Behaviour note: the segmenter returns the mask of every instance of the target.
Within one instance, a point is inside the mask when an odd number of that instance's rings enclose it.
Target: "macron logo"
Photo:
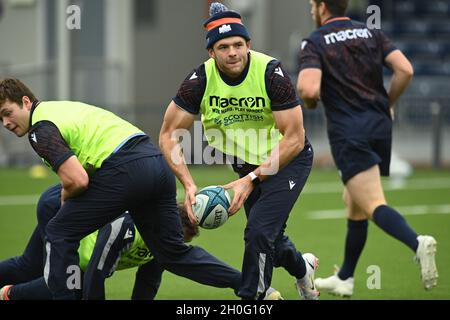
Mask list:
[[[192,76],[191,76],[189,80],[194,80],[198,78],[197,74],[196,73],[195,71]]]
[[[289,181],[290,190],[292,190],[296,185],[296,183],[294,181],[290,180]]]
[[[219,29],[219,33],[222,34],[227,33],[231,31],[232,31],[232,29],[230,25],[222,25]]]
[[[133,234],[131,230],[129,229],[128,229],[124,237],[124,241],[126,239],[132,238],[133,236]]]
[[[301,50],[304,50],[306,46],[308,43],[307,41],[303,41],[301,45]]]
[[[335,33],[330,33],[324,36],[326,44],[328,45],[333,43],[346,41],[349,40],[360,38],[366,39],[371,38],[373,37],[370,31],[366,28],[362,29],[350,29],[343,31],[342,31]]]
[[[281,76],[282,77],[284,77],[284,74],[281,68],[279,67],[275,69],[274,73],[275,73]]]
[[[32,133],[30,137],[32,138],[30,139],[36,143],[37,143],[37,138],[35,133]]]

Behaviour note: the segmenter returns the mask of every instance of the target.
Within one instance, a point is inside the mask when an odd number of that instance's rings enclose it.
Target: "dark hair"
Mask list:
[[[32,102],[36,102],[37,100],[35,96],[28,87],[19,80],[15,79],[8,78],[1,81],[0,84],[0,106],[4,104],[8,100],[13,103],[17,103],[20,107],[22,104],[22,97],[27,96]]]
[[[317,6],[318,6],[323,2],[326,6],[329,12],[334,16],[344,16],[346,12],[348,6],[349,0],[314,0]]]
[[[198,225],[193,225],[189,219],[188,214],[185,208],[183,203],[178,203],[178,211],[179,209],[180,218],[184,231],[189,238],[193,238],[198,236],[199,234],[199,229]]]

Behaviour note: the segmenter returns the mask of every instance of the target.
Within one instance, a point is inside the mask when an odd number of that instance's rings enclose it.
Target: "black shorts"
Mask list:
[[[353,138],[344,140],[331,142],[331,151],[336,165],[340,173],[343,183],[345,184],[354,176],[378,164],[381,172],[381,176],[389,176],[390,172],[390,166],[392,139],[374,139],[368,140]]]

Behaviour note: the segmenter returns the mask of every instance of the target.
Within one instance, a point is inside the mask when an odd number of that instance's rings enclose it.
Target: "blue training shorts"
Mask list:
[[[381,172],[381,176],[389,176],[390,172],[390,166],[392,139],[372,139],[368,140],[353,138],[344,140],[331,142],[331,151],[336,165],[340,173],[343,183],[346,184],[352,177],[378,164]]]

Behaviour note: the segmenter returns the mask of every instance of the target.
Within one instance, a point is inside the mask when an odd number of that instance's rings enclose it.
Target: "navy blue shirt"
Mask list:
[[[397,49],[381,30],[370,30],[362,23],[343,17],[332,19],[311,34],[309,38],[303,41],[299,55],[299,62],[300,70],[311,68],[322,69],[321,99],[325,107],[325,111],[328,123],[328,134],[331,142],[352,137],[386,138],[391,136],[392,128],[392,122],[389,109],[389,98],[383,83],[383,69],[385,57]]]
[[[57,126],[53,123],[49,121],[40,121],[32,126],[32,116],[35,109],[39,106],[39,102],[34,102],[31,110],[30,123],[30,129],[28,135],[29,141],[32,147],[39,156],[47,161],[56,174],[62,164],[71,157],[75,155],[62,136]],[[146,157],[161,155],[159,148],[154,145],[149,137],[143,134],[132,138],[125,143],[119,150],[117,150],[103,162],[102,167],[107,164],[110,167],[116,167],[124,163]]]
[[[266,89],[271,102],[271,107],[272,111],[280,111],[296,107],[304,103],[298,97],[295,89],[286,70],[282,67],[281,62],[277,60],[273,60],[267,66],[265,74],[265,79]],[[188,112],[195,115],[199,114],[200,110],[200,106],[206,87],[207,82],[205,69],[205,65],[202,64],[188,75],[181,85],[176,96],[172,99],[179,107]],[[231,86],[236,86],[244,81],[248,73],[250,63],[248,63],[242,74],[238,79],[234,80],[229,79],[219,71],[224,82]],[[248,59],[251,59],[250,54]]]

